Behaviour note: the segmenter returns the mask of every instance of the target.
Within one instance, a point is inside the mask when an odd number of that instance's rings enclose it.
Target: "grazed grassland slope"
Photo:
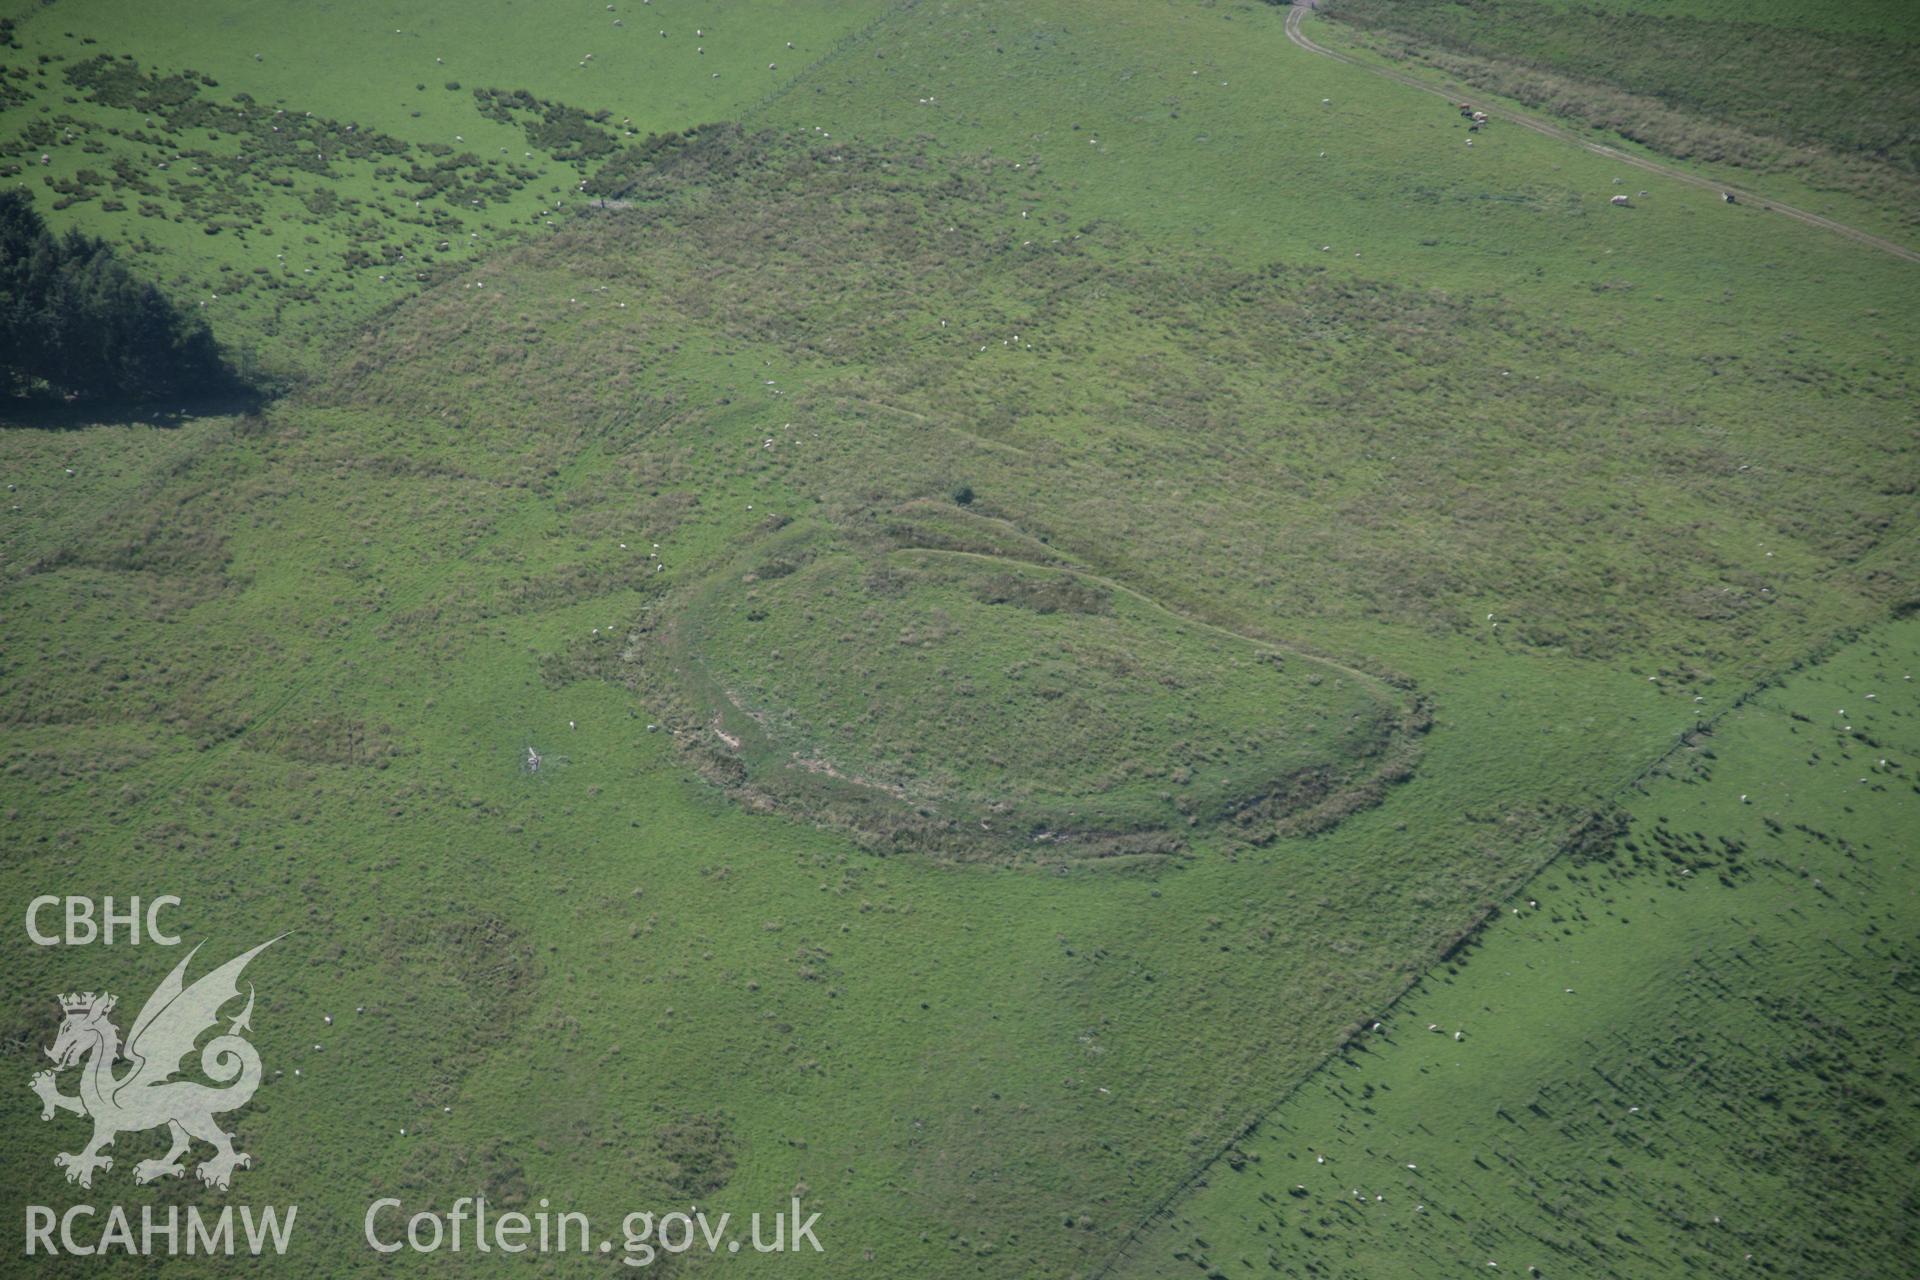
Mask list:
[[[26,184],[64,224],[118,241],[186,305],[203,311],[222,341],[255,350],[273,367],[292,374],[324,366],[322,334],[338,334],[448,269],[553,225],[579,197],[579,180],[623,145],[704,121],[731,117],[776,91],[886,9],[879,0],[796,6],[773,0],[741,0],[658,18],[592,4],[553,5],[484,0],[391,6],[278,6],[232,2],[179,8],[101,0],[0,3],[0,180]]]
[[[1634,3],[1630,0],[1575,4],[1562,0],[1326,0],[1322,11],[1341,25],[1366,35],[1396,59],[1423,62],[1475,86],[1620,135],[1666,154],[1766,175],[1790,174],[1819,188],[1911,204],[1920,178],[1920,29],[1909,7]]]
[[[303,1205],[295,1276],[372,1272],[358,1217],[372,1195],[558,1197],[599,1219],[689,1198],[744,1213],[804,1190],[831,1252],[770,1270],[1000,1276],[1092,1272],[1230,1142],[1563,849],[1588,849],[1624,785],[1763,677],[1914,602],[1911,282],[1849,244],[1513,131],[1461,148],[1450,110],[1288,44],[1268,5],[898,5],[730,125],[566,169],[622,207],[565,211],[507,253],[464,253],[396,299],[355,275],[281,313],[289,333],[332,334],[302,391],[255,417],[5,433],[0,704],[8,900],[60,883],[182,895],[181,928],[236,941],[296,929],[260,975],[259,1044],[275,1076],[245,1116],[250,1198]],[[19,947],[0,978],[4,1061],[25,1077],[75,976],[72,956]],[[716,103],[675,114],[637,70],[603,100],[498,68],[497,85],[682,131]],[[0,1181],[34,1203],[64,1203],[48,1140],[0,1149]],[[0,1090],[0,1127],[41,1134],[31,1094]],[[107,983],[157,982],[167,958],[117,955]],[[288,208],[287,235],[326,240],[329,215]],[[184,1192],[114,1186],[128,1204]]]
[[[1241,1142],[1117,1269],[1119,1274],[1418,1276],[1481,1270],[1586,1276],[1884,1275],[1898,1273],[1917,1248],[1914,1190],[1904,1178],[1920,1135],[1910,1034],[1916,1014],[1914,781],[1920,627],[1911,621],[1873,630],[1730,713],[1633,792],[1619,837],[1561,863],[1506,901],[1481,941],[1427,978]]]

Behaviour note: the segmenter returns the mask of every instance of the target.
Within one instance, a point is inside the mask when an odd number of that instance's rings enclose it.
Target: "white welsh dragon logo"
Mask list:
[[[239,976],[246,965],[277,938],[256,947],[187,986],[183,976],[198,947],[179,963],[148,999],[133,1023],[123,1052],[132,1067],[116,1077],[114,1066],[123,1053],[118,1030],[108,1017],[117,1002],[111,994],[87,992],[60,997],[65,1019],[48,1055],[57,1066],[34,1075],[29,1083],[43,1102],[42,1120],[50,1120],[58,1109],[93,1118],[94,1132],[83,1152],[56,1154],[55,1164],[66,1169],[67,1180],[90,1188],[95,1169],[111,1170],[113,1159],[100,1153],[121,1133],[168,1126],[172,1145],[164,1158],[139,1161],[133,1171],[138,1184],[185,1174],[182,1158],[194,1138],[214,1146],[215,1155],[197,1165],[197,1176],[210,1187],[226,1190],[234,1168],[250,1166],[251,1157],[234,1149],[231,1136],[216,1123],[214,1115],[238,1110],[252,1098],[262,1078],[260,1058],[241,1032],[249,1031],[255,997],[249,983],[246,1006],[222,1033],[207,1042],[200,1055],[201,1071],[222,1088],[176,1077],[202,1034],[219,1023],[219,1009],[239,996]],[[82,1066],[77,1098],[58,1093],[55,1072]]]

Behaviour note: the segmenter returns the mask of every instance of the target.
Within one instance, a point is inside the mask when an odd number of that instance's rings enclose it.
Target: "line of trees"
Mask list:
[[[243,380],[229,364],[203,321],[180,310],[152,284],[137,277],[104,242],[73,231],[61,237],[49,232],[27,193],[20,191],[0,192],[0,376],[9,395],[44,393],[102,399],[161,400],[236,393],[245,389]]]

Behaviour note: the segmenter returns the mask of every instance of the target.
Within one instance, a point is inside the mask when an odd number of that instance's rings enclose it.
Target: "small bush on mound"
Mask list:
[[[155,286],[135,276],[104,242],[74,232],[58,238],[51,234],[24,192],[0,192],[0,365],[10,394],[46,387],[59,394],[100,398],[163,399],[181,396],[229,393],[242,389],[242,379],[228,366],[205,323],[180,311]]]

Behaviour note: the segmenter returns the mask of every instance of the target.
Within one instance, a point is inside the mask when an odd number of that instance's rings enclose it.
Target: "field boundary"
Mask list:
[[[1691,744],[1692,739],[1748,705],[1790,675],[1824,661],[1871,629],[1896,620],[1891,613],[1873,619],[1827,631],[1806,651],[1757,676],[1723,708],[1707,717],[1697,717],[1692,727],[1677,734],[1669,746],[1604,795],[1604,802],[1613,803],[1639,786]],[[1104,1280],[1132,1258],[1131,1250],[1139,1245],[1149,1230],[1169,1216],[1174,1206],[1196,1188],[1234,1145],[1256,1131],[1354,1042],[1350,1032],[1305,1070],[1281,1094],[1235,1129],[1212,1153],[1138,1221],[1090,1275],[1090,1280]],[[1515,876],[1507,888],[1471,917],[1470,921],[1439,947],[1400,991],[1369,1015],[1367,1021],[1385,1018],[1426,981],[1436,967],[1469,943],[1499,914],[1499,904],[1553,869],[1570,849],[1564,835],[1544,861]],[[1855,571],[1920,532],[1919,524],[1884,540],[1858,559],[1837,569]]]
[[[738,118],[744,123],[787,95],[818,68],[866,42],[884,25],[900,14],[917,7],[919,0],[898,0],[857,30],[844,34],[827,50],[804,66],[793,76],[741,111]]]

